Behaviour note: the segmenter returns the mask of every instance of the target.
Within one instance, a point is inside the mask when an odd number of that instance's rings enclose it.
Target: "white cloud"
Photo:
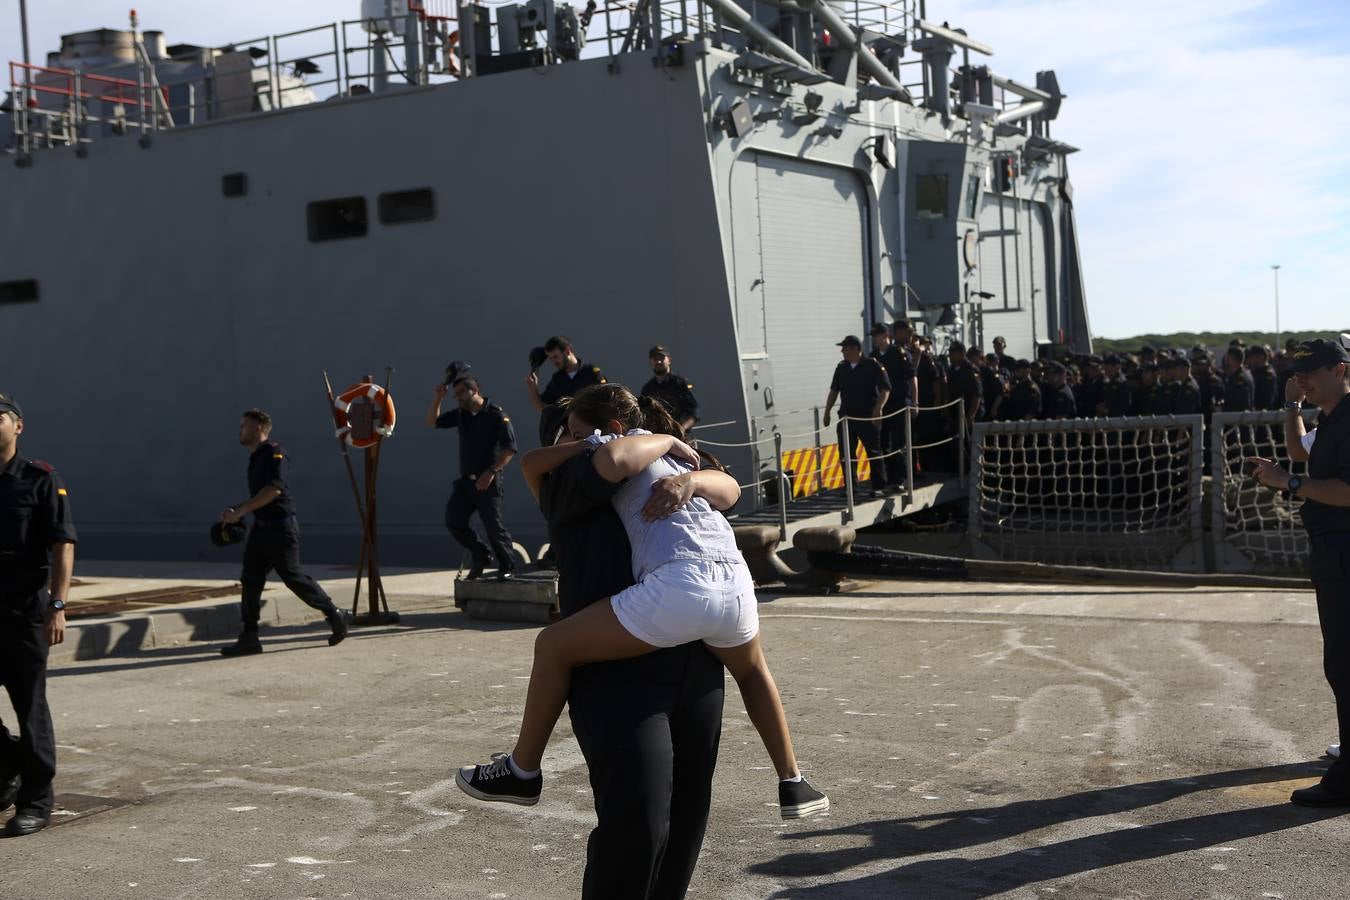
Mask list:
[[[1277,4],[1264,0],[1142,0],[1128,4],[1081,0],[929,0],[930,18],[964,28],[997,51],[990,63],[1002,73],[1030,83],[1037,69],[1054,68],[1067,95],[1054,135],[1084,150],[1070,159],[1092,324],[1099,335],[1190,329],[1274,327],[1270,263],[1281,263],[1282,324],[1287,328],[1339,328],[1350,323],[1344,300],[1350,268],[1350,118],[1342,113],[1341,93],[1350,80],[1350,17],[1333,6]],[[356,17],[359,1],[297,0],[284,4],[239,0],[231,4],[182,3],[138,4],[143,28],[164,29],[169,42],[216,44]],[[66,31],[126,26],[126,0],[82,0],[78,5],[29,3],[35,62],[41,62]],[[17,27],[0,27],[0,53],[19,58]]]

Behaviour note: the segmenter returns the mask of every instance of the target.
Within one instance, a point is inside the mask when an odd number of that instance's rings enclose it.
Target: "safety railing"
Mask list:
[[[137,128],[142,132],[172,123],[165,90],[144,77],[134,80],[82,73],[78,71],[9,62],[10,93],[14,106],[11,116],[16,144],[27,153],[36,146],[66,146],[87,143],[89,125],[107,125],[121,131]]]
[[[839,416],[833,427],[827,420],[821,407],[778,413],[777,419],[812,412],[815,424],[811,430],[785,434],[779,430],[745,441],[716,441],[699,438],[693,442],[697,447],[749,451],[755,480],[738,484],[742,491],[752,490],[754,509],[759,510],[769,506],[765,489],[766,482],[775,485],[773,503],[777,512],[781,538],[786,539],[790,504],[797,502],[798,493],[806,495],[842,488],[844,507],[841,520],[845,524],[856,520],[857,484],[865,474],[863,466],[885,465],[888,460],[902,455],[907,463],[902,496],[905,507],[914,504],[915,452],[955,444],[958,476],[964,484],[968,420],[964,397],[931,407],[906,406],[877,417]],[[879,425],[898,416],[904,419],[904,443],[874,455],[866,455],[863,435],[852,435],[851,422]],[[943,412],[954,409],[958,426],[944,438],[920,444],[914,444],[914,421],[919,414]],[[788,468],[789,461],[802,459],[801,451],[792,449],[785,452],[784,447],[809,438],[812,443],[805,456],[812,468],[805,471]],[[823,437],[832,426],[839,438],[834,444],[825,443]],[[763,461],[769,446],[776,464],[766,468]],[[854,456],[858,446],[864,446],[863,454]],[[755,432],[757,423],[751,419],[751,431]]]

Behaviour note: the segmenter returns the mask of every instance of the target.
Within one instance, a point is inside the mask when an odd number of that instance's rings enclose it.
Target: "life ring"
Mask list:
[[[364,449],[374,446],[384,438],[392,436],[396,420],[396,414],[392,396],[383,388],[373,383],[363,382],[348,388],[334,400],[334,418],[336,426],[336,435],[352,447]]]

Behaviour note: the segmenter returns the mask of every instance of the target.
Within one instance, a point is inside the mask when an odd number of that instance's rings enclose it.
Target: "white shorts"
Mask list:
[[[744,645],[758,633],[758,612],[752,577],[744,564],[681,559],[663,565],[647,575],[641,582],[613,596],[611,602],[615,615],[627,631],[644,642],[657,647],[674,647],[700,639],[711,647],[726,648]]]

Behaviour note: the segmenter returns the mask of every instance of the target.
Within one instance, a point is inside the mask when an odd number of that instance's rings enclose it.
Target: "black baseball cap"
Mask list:
[[[879,322],[874,324],[873,324],[869,330],[869,335],[889,334],[890,331],[885,324]]]
[[[1031,363],[1025,359],[1018,359],[1012,364],[1013,371],[1023,370],[1031,368]]]
[[[451,385],[461,378],[465,377],[471,368],[470,364],[462,360],[454,360],[448,364],[445,371],[446,377],[446,384]]]
[[[210,529],[210,540],[214,546],[223,547],[239,543],[244,540],[247,530],[246,526],[241,522],[226,523],[217,521]]]
[[[1107,353],[1102,359],[1102,363],[1105,365],[1121,365],[1121,358],[1117,355],[1113,353]]]
[[[1291,368],[1295,373],[1306,374],[1344,362],[1350,363],[1350,354],[1340,343],[1323,339],[1314,339],[1300,343],[1291,355]]]
[[[948,347],[948,352],[960,352],[964,353],[966,350],[964,343],[958,340],[953,340]]]
[[[660,358],[668,356],[669,354],[668,350],[661,344],[656,344],[651,347],[649,351],[649,359],[654,358]]]
[[[847,335],[836,345],[840,347],[847,347],[849,346],[861,348],[861,340],[855,335]]]
[[[8,412],[13,414],[18,419],[23,419],[23,414],[21,409],[15,400],[7,395],[0,394],[0,413]]]

